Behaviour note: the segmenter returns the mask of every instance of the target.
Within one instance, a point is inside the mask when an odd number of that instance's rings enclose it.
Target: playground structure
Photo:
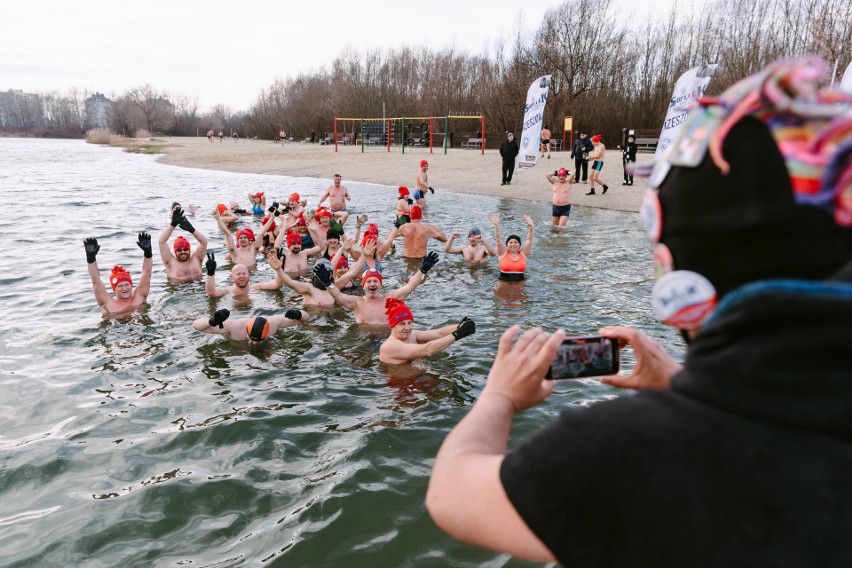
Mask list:
[[[484,154],[485,140],[482,135],[485,131],[485,118],[483,114],[450,114],[440,117],[353,118],[335,117],[332,141],[335,147],[335,152],[339,151],[338,145],[348,145],[359,146],[362,153],[368,150],[378,150],[390,152],[398,148],[402,154],[409,148],[428,148],[428,153],[433,154],[435,147],[443,147],[445,155],[453,143],[453,132],[450,128],[450,121],[477,121],[479,128],[477,137],[467,137],[461,143],[461,147],[478,149]]]

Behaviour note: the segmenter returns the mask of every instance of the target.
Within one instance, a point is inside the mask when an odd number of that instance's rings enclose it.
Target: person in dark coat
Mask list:
[[[587,184],[588,172],[588,156],[594,147],[586,131],[580,131],[578,137],[574,142],[572,146],[571,158],[575,159],[575,165],[574,184],[580,181],[581,171],[582,173],[582,182]]]
[[[636,162],[637,146],[635,142],[635,136],[631,134],[627,138],[627,143],[622,148],[624,181],[622,185],[633,185],[633,174],[628,169],[628,164]]]
[[[500,150],[500,154],[502,158],[502,181],[501,185],[510,185],[515,167],[515,160],[519,152],[519,145],[515,140],[512,132],[507,132],[507,139],[501,145]]]

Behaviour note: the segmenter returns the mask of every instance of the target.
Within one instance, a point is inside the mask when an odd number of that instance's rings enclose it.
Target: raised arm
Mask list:
[[[96,256],[100,248],[97,239],[92,237],[84,239],[84,246],[87,258],[87,266],[95,298],[98,305],[102,307],[108,304],[110,297],[100,276],[100,272],[96,260]]]
[[[529,215],[525,215],[524,219],[528,227],[526,241],[522,249],[525,256],[529,257],[532,245],[534,233],[534,224],[532,219]]]
[[[186,217],[184,212],[180,209],[179,214],[178,223],[181,229],[191,234],[195,238],[199,245],[193,255],[193,256],[200,264],[204,259],[208,244],[207,238],[199,231],[198,232]],[[172,221],[174,224],[175,218],[174,211]]]
[[[284,263],[280,260],[275,252],[271,252],[267,254],[267,262],[271,268],[275,271],[275,278],[271,281],[262,283],[258,286],[263,290],[271,290],[280,289],[282,285],[286,285],[301,295],[309,294],[311,286],[306,283],[292,279],[282,268]]]
[[[421,284],[425,279],[427,273],[437,262],[439,258],[438,254],[433,251],[427,254],[422,260],[420,269],[412,275],[404,286],[387,294],[387,297],[394,297],[403,300]]]
[[[434,224],[429,226],[430,232],[429,231],[430,236],[441,242],[446,242],[447,238],[443,231]]]
[[[329,196],[329,189],[327,188],[321,195],[318,202],[317,203],[317,209],[320,208],[325,201]]]
[[[147,299],[150,289],[153,263],[153,259],[150,234],[143,232],[138,235],[137,245],[143,250],[144,255],[142,267],[142,272],[140,280],[134,294],[140,296],[143,300]]]
[[[493,223],[495,230],[495,236],[497,256],[500,257],[504,255],[506,251],[505,243],[503,243],[500,231],[500,224],[499,217],[495,214],[489,215],[489,220]]]
[[[461,233],[453,232],[450,236],[446,242],[444,246],[444,251],[451,254],[461,254],[463,250],[463,246],[457,246],[453,247],[452,245],[455,239],[459,237]]]
[[[332,271],[322,264],[317,264],[314,268],[314,273],[325,286],[330,295],[333,297],[336,303],[352,311],[356,311],[359,299],[358,297],[343,294],[336,286],[333,280],[333,276]]]
[[[174,226],[170,225],[163,230],[158,238],[158,248],[162,264],[167,267],[171,264],[174,258],[168,246],[168,241],[174,230]]]
[[[205,267],[207,271],[207,275],[205,279],[205,291],[208,296],[216,298],[223,296],[227,291],[225,288],[217,288],[215,285],[215,273],[217,265],[214,253],[208,253]]]
[[[219,228],[225,237],[226,247],[232,258],[236,258],[236,246],[235,248],[233,237],[222,219],[219,214],[218,211],[214,211],[213,216],[216,221]]]

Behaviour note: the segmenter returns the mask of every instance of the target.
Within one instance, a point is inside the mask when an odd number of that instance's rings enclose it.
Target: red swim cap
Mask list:
[[[341,256],[338,261],[337,264],[336,268],[340,268],[344,267],[347,268],[349,267],[349,263],[346,257],[345,256]]]
[[[422,219],[423,215],[423,213],[422,208],[416,205],[415,205],[411,207],[411,209],[409,215],[412,220],[417,219]]]
[[[116,288],[119,283],[124,282],[128,282],[132,285],[132,279],[130,274],[121,266],[117,265],[113,267],[111,275],[109,280],[113,290]]]
[[[302,239],[296,232],[291,232],[287,234],[286,240],[286,244],[288,248],[296,244],[302,245]]]
[[[234,238],[238,241],[240,237],[244,235],[251,241],[255,241],[255,236],[252,230],[248,228],[244,228],[237,231]]]
[[[269,232],[273,232],[276,228],[276,224],[274,220],[273,220],[269,229]],[[262,225],[266,225],[270,218],[270,216],[265,216],[262,221]]]
[[[602,137],[601,135],[595,135],[591,137],[591,141],[594,143],[597,143],[601,141]]]
[[[296,225],[297,226],[307,226],[306,219],[305,221],[304,213],[299,213],[298,219]]]
[[[373,277],[378,279],[380,284],[382,283],[382,275],[376,268],[371,268],[364,271],[362,275],[361,282],[363,287],[368,279]]]
[[[295,201],[298,202],[300,201],[300,196],[299,194],[294,192],[289,196],[289,200]]]
[[[568,174],[567,170],[564,168],[560,168],[557,172],[557,176],[567,176]]]
[[[182,249],[190,250],[191,246],[189,241],[183,236],[178,236],[173,245],[174,252],[175,251]]]
[[[396,298],[386,298],[385,303],[385,312],[388,317],[388,323],[390,328],[391,328],[403,321],[409,320],[414,321],[413,314],[403,301]]]
[[[320,221],[323,217],[327,217],[331,218],[332,217],[331,213],[328,209],[323,207],[324,208],[317,209],[315,213],[314,218],[318,221]]]
[[[226,205],[221,203],[219,203],[216,208],[220,214],[224,213],[228,209]]]
[[[409,189],[405,186],[400,186],[398,189],[399,195],[401,196],[410,194],[409,193]]]
[[[420,165],[420,167],[423,167],[424,165],[428,165],[428,161],[424,160],[421,160]]]
[[[249,319],[246,324],[246,330],[249,338],[255,341],[260,341],[266,338],[269,332],[269,324],[265,317],[258,316],[254,318]]]

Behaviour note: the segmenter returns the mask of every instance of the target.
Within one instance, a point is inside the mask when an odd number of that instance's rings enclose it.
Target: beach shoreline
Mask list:
[[[551,158],[540,158],[537,167],[521,173],[516,169],[511,185],[501,186],[501,159],[497,150],[450,149],[445,156],[443,148],[435,148],[430,155],[428,148],[406,148],[406,152],[371,149],[362,153],[360,146],[339,146],[336,153],[333,145],[308,144],[297,142],[276,143],[266,140],[241,139],[236,143],[231,139],[208,141],[206,137],[176,137],[153,140],[167,144],[157,162],[183,167],[245,173],[326,179],[330,181],[335,172],[342,174],[344,186],[349,181],[395,186],[413,187],[421,159],[429,160],[429,179],[436,192],[444,191],[547,202],[551,201],[551,188],[544,176],[560,167],[575,169],[569,152],[553,152]],[[602,195],[599,186],[596,195],[588,196],[589,186],[581,182],[573,185],[571,198],[574,205],[634,212],[639,212],[647,180],[636,178],[633,186],[623,186],[621,150],[607,150],[605,164],[601,176],[609,186],[608,194]],[[654,154],[639,154],[638,163],[650,162]]]

